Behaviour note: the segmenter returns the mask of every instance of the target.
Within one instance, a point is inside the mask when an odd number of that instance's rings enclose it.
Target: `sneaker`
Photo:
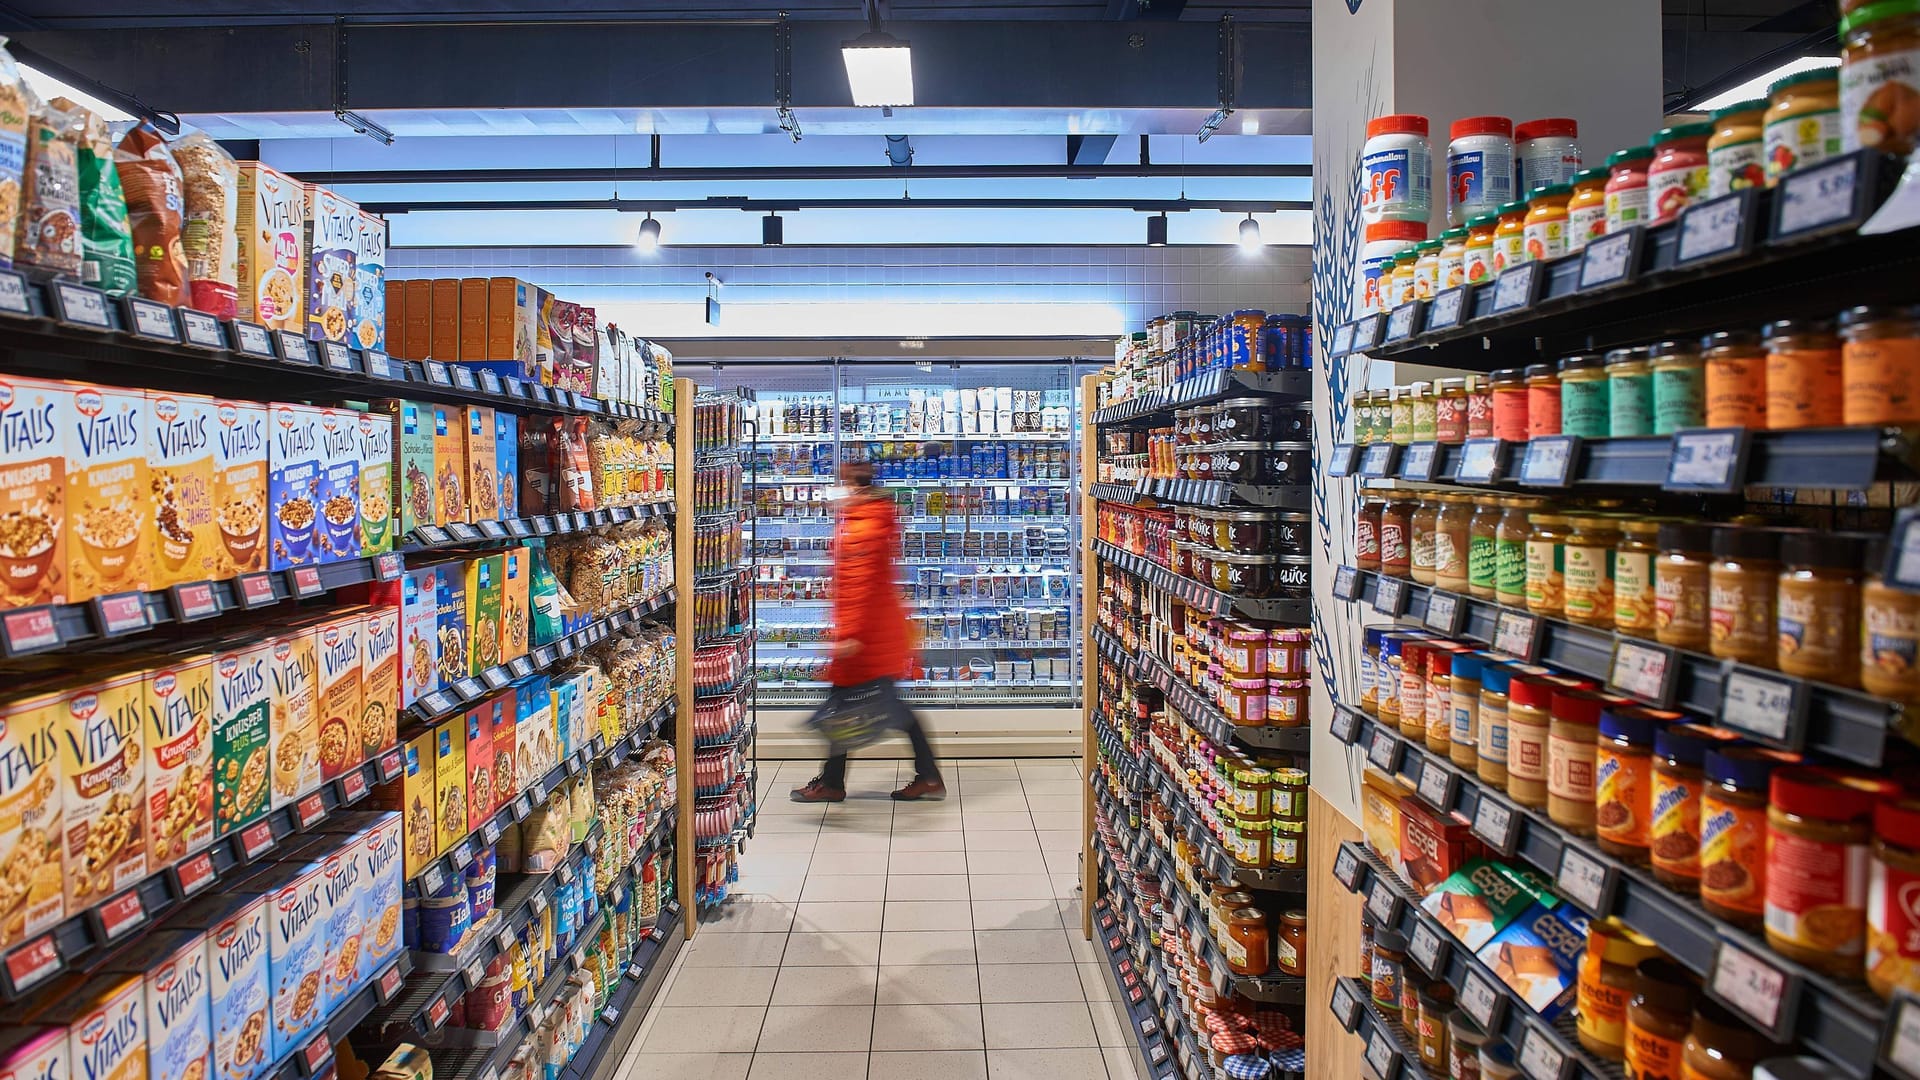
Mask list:
[[[917,778],[908,785],[892,793],[892,798],[901,801],[944,800],[946,791],[942,778],[935,777],[930,779]]]
[[[829,786],[820,779],[816,778],[803,787],[795,789],[790,793],[792,801],[804,803],[834,803],[843,802],[846,797],[845,788]]]

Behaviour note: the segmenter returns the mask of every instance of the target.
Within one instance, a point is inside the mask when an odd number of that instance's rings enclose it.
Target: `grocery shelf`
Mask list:
[[[900,525],[1010,525],[1027,524],[1039,521],[1063,522],[1069,520],[1072,515],[1048,513],[1022,514],[988,514],[953,512],[938,516],[901,516],[896,519]],[[798,525],[813,525],[830,526],[835,522],[831,516],[803,516],[757,515],[751,523],[756,527],[763,524],[775,526]]]
[[[1363,1060],[1373,1080],[1442,1080],[1425,1071],[1420,1064],[1415,1037],[1396,1021],[1388,1019],[1373,1003],[1368,985],[1362,980],[1350,977],[1336,978],[1331,1004],[1343,1027],[1362,1038],[1365,1045]],[[1551,1076],[1539,1080],[1554,1080]],[[1343,1003],[1351,1003],[1343,1009]]]
[[[1553,665],[1604,682],[1651,705],[1687,709],[1755,738],[1796,751],[1810,749],[1876,768],[1885,762],[1887,740],[1905,720],[1900,705],[1865,693],[1664,646],[1642,639],[1509,608],[1485,600],[1392,578],[1385,599],[1380,596],[1381,574],[1342,566],[1336,577],[1334,595],[1370,605],[1439,631],[1497,645],[1504,640],[1506,652]],[[1758,687],[1781,706],[1765,710],[1744,704]],[[1614,679],[1614,662],[1625,657],[1637,669],[1625,682]],[[1644,679],[1659,682],[1663,673],[1669,697],[1646,693]],[[1728,709],[1730,691],[1736,707]]]
[[[486,669],[478,675],[459,679],[451,686],[422,695],[402,712],[402,724],[417,727],[446,718],[495,693],[513,680],[549,668],[617,632],[657,614],[675,603],[676,591],[670,586],[648,598],[630,603],[549,644],[533,647],[527,655]]]
[[[874,486],[880,488],[963,488],[987,485],[1012,485],[1032,487],[1068,487],[1074,482],[1066,478],[970,477],[953,476],[955,477],[896,479],[876,478]]]
[[[562,1076],[564,1080],[602,1080],[615,1074],[626,1059],[623,1054],[670,972],[685,936],[680,929],[681,912],[677,902],[667,901],[654,926],[646,932],[627,963],[617,989],[612,992]]]
[[[422,526],[407,534],[396,549],[408,553],[486,540],[515,539],[586,531],[611,525],[674,516],[675,501],[669,499],[581,512],[565,512],[438,526]]]
[[[1117,947],[1107,946],[1104,940],[1098,951],[1104,961],[1100,967],[1107,981],[1111,1000],[1106,1003],[1090,1003],[1096,1008],[1109,1004],[1119,1012],[1131,1034],[1128,1046],[1135,1053],[1135,1064],[1141,1076],[1153,1080],[1173,1080],[1178,1074],[1172,1061],[1173,1051],[1169,1049],[1167,1028],[1157,1008],[1149,1004],[1145,993],[1137,999],[1131,998],[1131,991],[1141,984],[1123,938]],[[1106,907],[1106,900],[1096,901],[1096,909]],[[1096,910],[1097,917],[1107,918],[1106,912]]]
[[[1146,772],[1148,780],[1171,811],[1173,819],[1200,853],[1214,875],[1224,880],[1235,880],[1250,889],[1304,894],[1306,890],[1306,872],[1302,870],[1252,868],[1237,863],[1213,835],[1179,784],[1166,775],[1157,761]]]
[[[403,952],[366,984],[353,991],[328,1017],[322,1029],[301,1046],[290,1051],[255,1074],[255,1080],[300,1080],[325,1074],[331,1065],[335,1046],[347,1038],[375,1008],[391,999],[412,969],[409,957]]]
[[[1361,842],[1342,842],[1337,867],[1360,867],[1348,877],[1342,869],[1335,874],[1354,895],[1366,897],[1376,925],[1395,929],[1419,946],[1407,949],[1408,957],[1431,978],[1454,989],[1454,998],[1488,1034],[1504,1039],[1511,1048],[1522,1048],[1528,1040],[1543,1039],[1552,1052],[1547,1059],[1568,1061],[1570,1072],[1554,1072],[1564,1080],[1620,1080],[1625,1075],[1620,1065],[1592,1055],[1580,1045],[1574,1031],[1574,1010],[1566,1010],[1555,1022],[1544,1019],[1455,936],[1420,908],[1422,896]],[[1391,899],[1372,899],[1376,891]]]
[[[1072,436],[1069,432],[936,433],[932,432],[884,433],[838,432],[837,437],[840,442],[892,442],[942,444],[954,442],[1069,442]],[[752,440],[760,443],[816,445],[833,443],[837,434],[830,432],[817,434],[793,433],[763,434]]]
[[[1091,543],[1096,554],[1103,559],[1171,594],[1189,606],[1220,617],[1236,613],[1252,619],[1303,626],[1310,620],[1311,601],[1302,599],[1258,599],[1233,596],[1191,579],[1174,574],[1170,569],[1143,556],[1127,552],[1104,540],[1094,539]]]
[[[1308,400],[1312,397],[1312,372],[1302,369],[1291,369],[1275,372],[1255,372],[1243,370],[1218,370],[1178,382],[1168,387],[1093,411],[1089,419],[1093,425],[1106,426],[1153,416],[1159,413],[1235,396],[1262,395]]]
[[[1879,1033],[1898,1019],[1899,1005],[1888,1008],[1861,985],[1824,976],[1771,950],[1762,937],[1738,929],[1706,912],[1696,900],[1664,888],[1644,870],[1603,854],[1592,842],[1574,838],[1543,815],[1488,790],[1478,778],[1348,705],[1336,705],[1333,733],[1345,743],[1365,748],[1369,763],[1404,779],[1437,811],[1472,823],[1473,834],[1501,854],[1517,858],[1555,881],[1557,893],[1594,917],[1616,916],[1703,978],[1708,994],[1765,1029],[1770,1026],[1838,1065],[1847,1075],[1864,1078],[1874,1073]],[[1772,983],[1774,990],[1761,998],[1761,1011],[1774,1010],[1774,1026],[1755,1016],[1754,996],[1744,992],[1721,993],[1718,988],[1747,982]]]
[[[13,1001],[70,969],[83,968],[106,948],[121,944],[193,897],[218,889],[227,876],[244,870],[292,836],[312,829],[336,812],[362,801],[375,785],[398,778],[402,770],[401,749],[397,744],[292,802],[235,831],[217,837],[207,847],[78,913],[8,949],[0,966],[0,1000]]]
[[[219,320],[203,313],[135,297],[117,298],[73,281],[34,282],[18,271],[0,271],[0,351],[6,352],[8,371],[136,386],[166,383],[176,389],[252,398],[267,384],[289,399],[358,399],[393,396],[452,403],[508,407],[516,411],[613,416],[672,426],[672,415],[647,407],[609,401],[446,362],[400,360],[379,352],[309,341],[296,332],[274,331],[240,320]]]
[[[1214,743],[1224,746],[1231,741],[1262,749],[1305,752],[1311,742],[1311,730],[1308,726],[1282,727],[1235,725],[1214,705],[1184,680],[1176,676],[1160,657],[1148,650],[1129,651],[1107,631],[1095,625],[1090,632],[1097,652],[1109,661],[1122,666],[1130,677],[1156,686],[1172,706]]]
[[[904,567],[946,567],[996,565],[1028,565],[1032,564],[1063,565],[1071,559],[1066,555],[1011,555],[968,558],[954,557],[920,557],[900,556],[897,563]],[[831,553],[822,553],[817,557],[787,558],[760,558],[754,562],[759,566],[819,566],[832,565]]]
[[[1344,342],[1373,357],[1480,371],[1522,365],[1537,352],[1545,357],[1741,326],[1753,329],[1784,315],[1829,317],[1848,306],[1877,301],[1904,302],[1915,261],[1910,238],[1897,233],[1864,237],[1854,230],[1890,192],[1900,168],[1895,158],[1868,149],[1789,173],[1775,187],[1743,191],[1694,205],[1676,222],[1628,230],[1576,254],[1545,263],[1524,263],[1492,281],[1395,308],[1395,316],[1376,316],[1336,328],[1331,343],[1337,357]],[[1695,228],[1686,253],[1680,249],[1690,221],[1706,227]],[[1362,344],[1375,333],[1386,343],[1369,348]],[[1842,185],[1845,193],[1830,203],[1824,197]],[[1419,329],[1438,321],[1444,329]]]

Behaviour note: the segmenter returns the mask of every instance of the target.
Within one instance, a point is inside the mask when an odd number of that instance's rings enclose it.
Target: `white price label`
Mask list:
[[[1359,472],[1363,478],[1386,479],[1396,446],[1392,443],[1371,443],[1363,451]]]
[[[1392,617],[1398,617],[1407,610],[1409,595],[1409,587],[1406,581],[1396,577],[1383,575],[1377,578],[1376,592],[1373,605],[1376,612]]]
[[[1713,429],[1681,432],[1673,436],[1666,487],[1670,489],[1717,492],[1730,492],[1741,486],[1744,480],[1742,469],[1747,434],[1744,429]]]
[[[1520,471],[1520,481],[1527,485],[1564,487],[1570,482],[1577,442],[1573,436],[1546,436],[1529,440]]]
[[[1351,601],[1358,592],[1358,569],[1351,566],[1341,566],[1336,573],[1333,591],[1336,598],[1345,601]]]
[[[1682,265],[1719,258],[1738,253],[1742,245],[1747,206],[1752,196],[1752,189],[1689,206],[1682,213],[1676,263]]]
[[[1374,767],[1385,773],[1392,774],[1398,762],[1401,745],[1398,738],[1382,729],[1376,729],[1374,733],[1368,749],[1368,761]]]
[[[1889,1019],[1882,1023],[1882,1059],[1891,1070],[1911,1080],[1920,1080],[1920,1000],[1906,994],[1897,994],[1889,1010]]]
[[[282,330],[278,335],[282,356],[285,362],[311,366],[315,361],[312,344],[305,336],[296,331]]]
[[[1628,280],[1632,267],[1631,257],[1637,248],[1642,231],[1636,226],[1588,242],[1583,250],[1579,280],[1580,292],[1622,283]]]
[[[1604,917],[1610,914],[1614,875],[1614,869],[1570,842],[1563,846],[1556,878],[1559,891],[1595,917]]]
[[[1532,662],[1535,657],[1540,621],[1538,617],[1516,611],[1502,610],[1497,617],[1493,644],[1494,650]]]
[[[1330,354],[1335,357],[1344,355],[1352,349],[1354,324],[1348,323],[1335,328]]]
[[[163,304],[138,298],[128,298],[127,302],[133,316],[134,330],[138,335],[159,340],[177,341],[172,309]]]
[[[1391,342],[1397,342],[1412,336],[1414,321],[1418,309],[1417,302],[1410,302],[1393,309],[1389,316],[1384,340]]]
[[[1482,794],[1477,803],[1471,827],[1471,833],[1504,855],[1510,855],[1514,848],[1515,836],[1519,819],[1511,808],[1498,800]]]
[[[1457,327],[1461,320],[1465,291],[1463,287],[1446,290],[1436,295],[1432,301],[1429,310],[1426,329],[1430,331]]]
[[[1422,920],[1417,923],[1409,940],[1408,953],[1428,975],[1436,979],[1443,977],[1447,943],[1429,922]]]
[[[64,321],[70,324],[95,329],[106,329],[110,327],[105,294],[89,287],[67,282],[57,282],[56,286]]]
[[[1524,309],[1532,304],[1540,263],[1527,262],[1504,271],[1496,280],[1492,313],[1496,315],[1510,314]]]
[[[1337,881],[1350,891],[1354,890],[1358,880],[1362,864],[1355,852],[1348,846],[1342,845],[1336,857],[1334,872]]]
[[[219,320],[212,315],[189,309],[181,309],[179,314],[186,344],[209,349],[224,349],[227,345],[222,335]]]
[[[327,342],[322,345],[324,363],[327,368],[338,371],[350,372],[353,366],[350,350],[344,345],[332,342]]]
[[[1357,715],[1343,708],[1336,710],[1332,725],[1332,732],[1336,738],[1344,744],[1350,746],[1356,741],[1360,729],[1361,721]]]
[[[1745,1016],[1763,1030],[1780,1038],[1793,1029],[1790,1002],[1795,985],[1786,972],[1731,941],[1722,938],[1716,951],[1708,987],[1713,996]]]
[[[1854,213],[1856,183],[1862,159],[1856,156],[1827,165],[1787,174],[1779,187],[1779,216],[1774,235],[1776,240],[1814,231],[1849,220]]]
[[[1458,775],[1430,760],[1423,763],[1417,790],[1420,797],[1430,805],[1443,812],[1449,810],[1457,782]]]
[[[1620,636],[1616,642],[1609,683],[1617,691],[1647,700],[1663,707],[1669,704],[1676,668],[1676,654],[1671,648]]]
[[[29,315],[31,311],[23,277],[18,272],[0,271],[0,312],[15,315]]]
[[[1503,1000],[1491,983],[1478,969],[1470,968],[1460,986],[1458,1001],[1461,1008],[1485,1031],[1491,1032],[1497,1030]]]
[[[1394,1046],[1391,1038],[1384,1029],[1375,1026],[1369,1034],[1365,1057],[1368,1065],[1381,1080],[1396,1080],[1396,1070],[1400,1062],[1400,1055]]]
[[[1530,1025],[1525,1032],[1516,1062],[1521,1072],[1531,1080],[1561,1080],[1570,1061],[1565,1051],[1555,1045],[1544,1029]]]
[[[1455,475],[1456,481],[1463,483],[1487,483],[1492,481],[1498,473],[1501,444],[1500,439],[1470,439],[1463,444]]]
[[[1920,590],[1920,508],[1899,511],[1892,532],[1891,553],[1885,575],[1890,582],[1910,590]]]
[[[1363,352],[1378,344],[1380,337],[1383,320],[1378,316],[1368,316],[1355,324],[1353,349]]]
[[[234,322],[237,347],[244,354],[264,358],[272,358],[274,354],[271,336],[264,327],[252,323]]]
[[[1438,447],[1436,443],[1423,442],[1409,445],[1402,457],[1399,471],[1401,478],[1411,480],[1432,481],[1437,460]]]
[[[1392,886],[1386,879],[1376,877],[1369,888],[1366,904],[1367,910],[1381,927],[1392,928],[1397,921],[1403,901],[1394,891]]]
[[[1457,595],[1436,590],[1430,593],[1423,620],[1428,627],[1446,635],[1458,634],[1465,612]]]
[[[1790,746],[1797,743],[1801,734],[1799,720],[1800,684],[1781,676],[1770,675],[1754,669],[1729,664],[1722,679],[1721,719],[1725,723],[1746,732]]]

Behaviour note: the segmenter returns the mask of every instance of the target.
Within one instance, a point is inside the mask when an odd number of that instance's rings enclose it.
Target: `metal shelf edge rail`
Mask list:
[[[1363,1059],[1377,1080],[1436,1080],[1421,1067],[1415,1042],[1407,1031],[1397,1024],[1388,1021],[1373,1004],[1369,987],[1362,980],[1351,977],[1336,978],[1330,1005],[1345,1031],[1361,1036],[1364,1043]]]
[[[1445,633],[1489,643],[1499,642],[1504,624],[1518,636],[1521,626],[1534,627],[1526,636],[1534,655],[1525,657],[1595,679],[1655,707],[1686,709],[1763,741],[1797,752],[1807,748],[1876,768],[1883,764],[1885,747],[1904,711],[1899,705],[1859,691],[1806,680],[1769,669],[1752,668],[1629,635],[1598,629],[1395,578],[1405,606],[1399,616]],[[1351,573],[1351,602],[1371,604],[1385,615],[1399,603],[1390,594],[1383,609],[1379,591],[1382,574],[1343,566],[1336,577],[1336,597]],[[1616,680],[1615,664],[1624,656],[1654,666],[1645,670],[1664,675],[1665,694],[1653,695]],[[1740,696],[1756,685],[1778,691],[1786,712],[1762,713],[1742,707],[1729,709],[1727,698],[1730,685]]]
[[[1089,419],[1094,426],[1105,426],[1138,419],[1160,412],[1206,403],[1232,395],[1266,395],[1307,400],[1312,396],[1312,374],[1307,369],[1289,369],[1276,372],[1256,372],[1245,370],[1217,370],[1177,382],[1172,385],[1129,400],[1094,410]]]
[[[1097,538],[1091,541],[1096,554],[1102,559],[1145,580],[1188,605],[1218,616],[1237,613],[1253,619],[1299,626],[1309,622],[1311,601],[1287,599],[1257,599],[1233,596],[1191,579],[1174,574],[1172,570],[1143,556],[1124,551],[1111,543]]]
[[[1755,1014],[1771,1011],[1777,1041],[1800,1041],[1857,1078],[1873,1073],[1881,1030],[1902,1018],[1902,1001],[1888,1008],[1861,985],[1850,985],[1817,973],[1773,951],[1763,940],[1709,915],[1697,903],[1660,885],[1644,871],[1606,855],[1590,842],[1574,839],[1544,816],[1484,789],[1479,778],[1348,706],[1340,705],[1334,733],[1342,741],[1365,748],[1369,762],[1408,780],[1427,805],[1471,823],[1474,835],[1504,857],[1518,858],[1555,881],[1556,892],[1594,917],[1616,916],[1703,978],[1708,993],[1764,1030],[1768,1018]],[[1732,989],[1740,983],[1770,987],[1757,1006],[1751,994]]]
[[[1311,484],[1287,484],[1265,485],[1237,484],[1224,481],[1150,477],[1141,479],[1130,485],[1122,482],[1095,482],[1089,486],[1088,493],[1102,501],[1131,504],[1142,498],[1177,504],[1213,508],[1220,508],[1234,505],[1301,510],[1309,508],[1311,501]]]

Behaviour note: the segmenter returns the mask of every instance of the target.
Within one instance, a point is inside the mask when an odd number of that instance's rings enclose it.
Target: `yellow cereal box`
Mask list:
[[[361,713],[358,731],[364,756],[371,758],[394,743],[396,735],[396,713],[400,692],[400,609],[395,606],[370,606],[362,611],[362,639],[363,643]]]
[[[166,866],[207,845],[214,834],[214,797],[213,780],[214,656],[210,653],[195,653],[177,657],[157,658],[156,667],[147,672],[144,698],[147,783],[146,817],[151,870]]]
[[[306,201],[304,185],[259,162],[241,163],[236,229],[239,239],[238,317],[270,327],[305,334],[303,281],[306,262]]]
[[[69,911],[86,908],[148,875],[145,817],[146,761],[143,753],[145,673],[138,670],[109,677],[68,694],[61,735],[64,829],[66,837],[66,901]]]
[[[465,449],[469,480],[467,488],[469,519],[473,522],[499,519],[500,513],[496,475],[495,425],[493,409],[481,406],[466,406],[464,410]]]
[[[306,224],[306,335],[313,340],[347,343],[352,329],[350,315],[358,285],[356,271],[359,243],[359,207],[331,191],[316,185],[304,185]]]
[[[435,404],[431,406],[433,418],[433,457],[436,474],[435,523],[440,526],[468,520],[465,412],[463,407]]]
[[[80,602],[101,595],[150,588],[150,561],[154,523],[151,510],[146,428],[147,399],[143,391],[74,383],[67,453],[65,504],[69,539],[67,555],[68,602]]]
[[[105,975],[90,981],[38,1017],[39,1022],[65,1025],[68,1033],[68,1057],[71,1076],[88,1080],[148,1080],[148,1059],[144,978],[142,973]]]
[[[0,378],[0,609],[66,602],[68,591],[65,486],[67,445],[72,427],[73,393],[70,384],[7,376]]]
[[[391,522],[393,510],[396,417],[383,411],[369,411],[358,415],[358,430],[360,522],[360,555],[371,556],[390,551],[393,545]]]
[[[157,550],[151,587],[158,589],[176,584],[232,576],[220,574],[219,543],[215,536],[215,488],[217,405],[211,397],[158,391],[147,391],[147,455],[151,476],[149,513],[154,524]]]
[[[60,747],[67,705],[64,692],[40,693],[0,704],[0,800],[0,865],[8,870],[0,879],[0,948],[7,948],[59,922],[64,915],[63,870],[64,865],[63,788],[60,782]]]
[[[273,701],[270,739],[271,783],[270,808],[287,805],[319,785],[321,777],[317,732],[318,700],[318,670],[317,635],[313,625],[294,629],[269,639],[271,651],[269,662]]]
[[[315,628],[319,678],[317,698],[318,742],[321,780],[332,780],[365,761],[360,734],[363,648],[363,616],[356,610],[323,619]]]
[[[221,579],[267,569],[266,516],[268,489],[268,408],[264,403],[223,399],[214,404],[213,512],[218,541],[213,547],[213,578]]]
[[[434,753],[435,732],[430,730],[404,743],[401,750],[402,770],[399,782],[377,786],[370,797],[371,806],[398,811],[402,815],[401,844],[404,854],[402,872],[406,880],[416,877],[438,853],[434,806],[437,797]]]
[[[456,717],[435,727],[433,734],[435,785],[436,855],[467,836],[465,750],[465,717]]]
[[[525,655],[528,651],[530,630],[530,601],[529,590],[531,573],[530,554],[525,547],[509,547],[502,553],[499,662],[507,662]]]

